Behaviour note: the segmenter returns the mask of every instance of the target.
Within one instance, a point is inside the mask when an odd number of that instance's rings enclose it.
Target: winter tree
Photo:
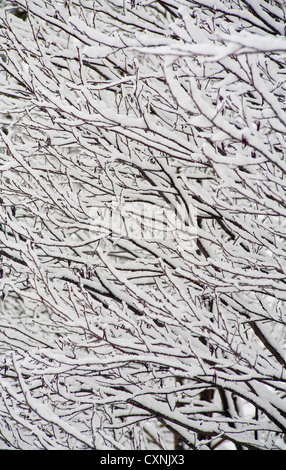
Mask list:
[[[1,2],[0,36],[1,126],[0,175],[0,449],[224,449],[285,449],[286,411],[285,335],[286,265],[286,163],[285,159],[286,127],[286,48],[285,31],[286,9],[284,0],[18,0]]]

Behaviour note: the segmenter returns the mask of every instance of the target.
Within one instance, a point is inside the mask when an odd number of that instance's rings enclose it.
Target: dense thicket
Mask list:
[[[1,127],[0,170],[0,298],[0,448],[136,449],[283,449],[286,425],[285,324],[286,276],[286,200],[285,196],[286,74],[285,6],[283,0],[95,0],[19,0],[1,3],[0,34],[0,111]]]

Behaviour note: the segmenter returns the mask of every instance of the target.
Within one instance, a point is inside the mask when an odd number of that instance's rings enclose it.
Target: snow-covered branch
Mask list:
[[[285,8],[282,1],[175,0],[171,1],[75,0],[2,1],[0,16],[0,82],[1,86],[0,185],[0,448],[58,449],[284,449],[286,428],[285,323],[286,275],[285,128]]]

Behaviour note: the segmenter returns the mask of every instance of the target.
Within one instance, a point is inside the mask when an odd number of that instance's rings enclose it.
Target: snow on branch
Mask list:
[[[286,269],[285,118],[285,9],[282,1],[172,0],[152,1],[4,0],[0,16],[0,77],[1,95],[0,128],[0,449],[105,449],[109,450],[152,449],[285,449],[286,416],[285,333]]]

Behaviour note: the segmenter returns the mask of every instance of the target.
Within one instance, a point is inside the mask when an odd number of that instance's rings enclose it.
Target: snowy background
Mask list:
[[[203,449],[285,449],[286,412],[285,337],[286,264],[286,199],[285,195],[286,75],[285,3],[281,0],[30,0],[0,1],[0,334],[0,449]],[[136,230],[118,230],[118,225],[103,219],[100,212],[120,218],[121,228],[136,220]],[[149,221],[169,236],[144,232]]]

